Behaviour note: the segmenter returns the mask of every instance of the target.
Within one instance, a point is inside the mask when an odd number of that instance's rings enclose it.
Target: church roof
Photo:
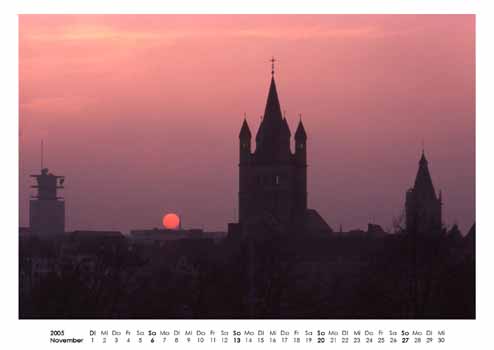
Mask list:
[[[295,139],[298,140],[306,140],[307,138],[307,137],[304,126],[303,125],[302,120],[300,120],[295,134]]]
[[[282,114],[274,77],[272,77],[271,81],[263,118],[256,135],[256,149],[255,153],[259,160],[263,159],[265,161],[273,161],[281,154],[285,153],[279,147],[283,147],[281,141],[286,135],[286,131],[290,136],[290,133],[288,125],[282,116]],[[289,152],[289,145],[287,151]]]
[[[436,195],[428,167],[428,162],[423,151],[421,158],[419,162],[419,167],[415,181],[414,186],[414,192],[421,197],[425,199],[436,199]]]
[[[315,209],[307,209],[306,213],[305,222],[307,232],[316,233],[322,233],[329,234],[334,232],[333,230]]]
[[[266,143],[268,141],[267,139],[275,137],[277,135],[274,135],[279,129],[281,125],[282,117],[281,109],[279,101],[275,82],[274,77],[272,77],[267,100],[264,114],[263,118],[256,135],[256,141],[260,144]]]
[[[239,135],[239,138],[251,138],[251,133],[246,119],[244,119]]]
[[[273,76],[271,80],[267,101],[265,109],[263,121],[265,120],[269,121],[270,120],[281,120],[282,116],[281,109],[278,97],[275,81]]]

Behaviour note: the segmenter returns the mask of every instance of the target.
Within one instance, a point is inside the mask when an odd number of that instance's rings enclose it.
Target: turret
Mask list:
[[[296,195],[296,207],[297,212],[300,217],[304,216],[307,209],[307,155],[306,144],[307,136],[301,119],[301,117],[295,134],[295,161],[296,169],[295,173]]]
[[[306,165],[307,159],[307,155],[306,146],[307,136],[301,119],[300,119],[295,135],[295,156],[296,160],[299,165]]]
[[[239,134],[240,158],[240,163],[245,163],[249,160],[251,152],[251,133],[246,119],[245,118]]]
[[[249,169],[249,165],[251,157],[251,138],[252,136],[246,119],[244,119],[239,135],[239,209],[238,207],[239,215],[239,222],[242,222],[248,208],[247,199],[249,190],[248,187]]]
[[[290,143],[291,133],[286,118],[283,118],[280,132],[279,153],[278,159],[279,159],[283,161],[287,161],[291,158]]]

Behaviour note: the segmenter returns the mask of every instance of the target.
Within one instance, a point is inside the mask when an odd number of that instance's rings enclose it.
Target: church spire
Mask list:
[[[271,79],[271,81],[268,96],[266,104],[264,116],[263,121],[278,120],[282,120],[282,114],[280,104],[278,97],[274,76]]]
[[[256,145],[257,143],[256,152],[258,150],[263,152],[266,151],[269,153],[274,151],[278,146],[280,132],[283,127],[283,119],[274,76],[272,76],[265,108],[264,115],[256,135]],[[274,66],[272,66],[272,73],[274,73]]]
[[[428,163],[426,157],[425,158],[425,153],[424,149],[422,149],[422,153],[421,158],[419,162],[419,166],[420,165],[424,164],[427,168]]]
[[[425,156],[425,152],[423,150],[419,163],[419,167],[415,181],[414,186],[414,191],[423,198],[436,199],[436,195],[428,167],[428,162]]]

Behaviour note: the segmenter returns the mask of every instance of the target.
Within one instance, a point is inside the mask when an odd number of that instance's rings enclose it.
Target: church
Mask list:
[[[405,208],[406,212],[406,231],[410,234],[417,234],[422,235],[433,234],[437,234],[441,233],[442,227],[442,196],[440,191],[437,197],[428,167],[428,162],[423,151],[419,162],[419,166],[413,187],[406,192]]]
[[[252,152],[252,135],[246,119],[244,119],[239,136],[239,190],[238,197],[239,227],[244,233],[249,227],[267,227],[271,230],[286,233],[310,233],[325,234],[333,232],[329,226],[315,210],[308,209],[307,178],[307,134],[301,119],[294,135],[294,152],[291,151],[291,132],[286,119],[282,114],[274,76],[274,65],[271,72],[271,80],[264,114],[255,138],[256,148]]]

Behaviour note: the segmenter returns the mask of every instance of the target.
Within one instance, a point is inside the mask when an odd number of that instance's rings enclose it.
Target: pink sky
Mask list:
[[[40,172],[39,147],[41,138],[45,143],[45,165],[56,174],[66,176],[67,229],[129,229],[159,227],[163,213],[171,211],[181,214],[184,226],[222,231],[233,220],[238,188],[238,134],[245,111],[251,129],[255,133],[264,107],[270,80],[270,59],[273,54],[278,59],[275,75],[281,104],[286,113],[293,135],[300,112],[308,134],[308,178],[309,206],[316,209],[334,229],[365,228],[370,220],[388,229],[403,207],[406,190],[413,185],[423,140],[436,190],[443,189],[445,224],[458,223],[463,231],[468,230],[475,218],[475,19],[473,15],[265,15],[261,16],[89,15],[22,15],[19,20],[20,58],[20,224],[28,226],[29,174]]]

